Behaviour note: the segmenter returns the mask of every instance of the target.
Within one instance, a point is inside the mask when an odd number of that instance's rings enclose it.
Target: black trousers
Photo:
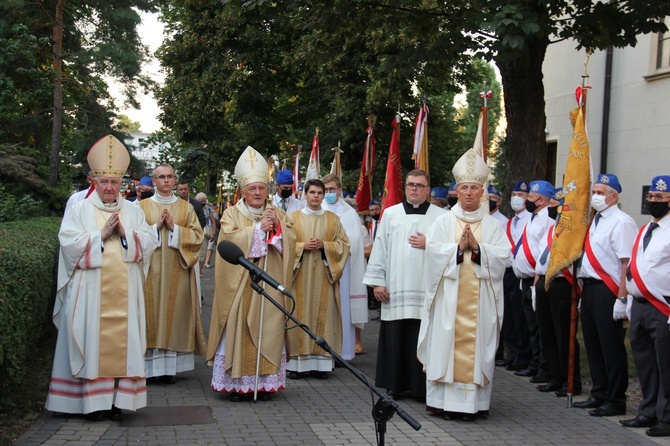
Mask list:
[[[535,312],[532,307],[531,288],[534,278],[527,279],[521,279],[522,288],[521,292],[523,308],[528,331],[532,355],[529,367],[527,368],[536,370],[539,375],[548,375],[549,371],[547,363],[542,352],[542,346],[538,326],[537,317]]]
[[[508,267],[505,272],[503,281],[504,289],[504,311],[503,324],[501,330],[501,340],[499,350],[507,348],[508,354],[504,359],[508,364],[515,363],[525,366],[529,364],[532,356],[529,335],[524,314],[520,286],[520,281],[515,275],[512,268]],[[497,355],[496,359],[503,359],[503,357]]]
[[[555,278],[550,285],[549,290],[545,291],[545,279],[541,276],[536,285],[536,313],[542,346],[543,355],[547,362],[551,377],[550,383],[567,387],[570,337],[571,298],[572,286],[564,277]],[[576,341],[573,374],[573,391],[581,390],[580,359],[579,345]]]
[[[581,306],[582,328],[586,352],[593,383],[591,395],[594,399],[605,401],[617,405],[625,405],[626,401],[625,393],[628,385],[627,354],[624,343],[625,331],[621,320],[613,321],[613,306],[617,298],[602,281],[589,279],[584,282]]]
[[[638,408],[639,414],[649,417],[655,417],[660,421],[670,425],[670,332],[666,317],[650,303],[633,301],[631,312],[630,335],[632,353],[638,374],[643,395],[643,398]]]
[[[423,366],[417,358],[418,335],[421,321],[417,319],[404,319],[395,321],[380,321],[380,327],[375,382],[376,387],[386,388],[388,392],[392,392],[398,395],[408,390],[413,397],[426,398],[426,376],[423,370]]]

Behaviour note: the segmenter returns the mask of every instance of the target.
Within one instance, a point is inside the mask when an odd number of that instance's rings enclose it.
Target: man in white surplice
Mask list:
[[[480,204],[489,170],[481,156],[471,148],[455,165],[453,171],[457,184],[459,200],[450,213],[446,213],[437,218],[427,234],[424,271],[425,293],[417,353],[426,373],[426,404],[429,410],[446,413],[447,417],[473,421],[479,412],[486,414],[489,408],[496,352],[503,315],[503,277],[510,252],[509,244],[499,223],[489,215],[488,203]]]

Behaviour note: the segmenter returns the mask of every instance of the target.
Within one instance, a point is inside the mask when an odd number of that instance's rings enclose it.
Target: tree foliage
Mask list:
[[[79,171],[70,167],[84,164],[87,150],[97,139],[111,132],[117,107],[108,91],[108,81],[113,78],[125,86],[126,102],[133,104],[138,90],[150,88],[150,80],[141,74],[141,66],[146,61],[147,51],[138,36],[139,12],[155,10],[154,0],[68,0],[63,15],[63,32],[62,55],[64,63],[62,76],[63,104],[62,138],[56,162],[60,170],[60,191],[67,193],[71,179]],[[52,39],[57,0],[34,2],[23,0],[9,0],[0,3],[0,145],[13,148],[16,155],[31,157],[36,161],[35,173],[43,180],[48,177],[54,101],[54,56]],[[52,188],[41,188],[30,191],[37,197],[46,199],[56,207],[63,205],[64,197],[55,195]],[[20,181],[6,185],[9,191],[21,186]]]

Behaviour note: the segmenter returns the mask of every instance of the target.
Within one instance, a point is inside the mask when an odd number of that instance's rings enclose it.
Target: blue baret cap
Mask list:
[[[618,179],[616,175],[612,174],[599,174],[596,179],[595,184],[603,184],[612,188],[619,193],[621,193],[622,189]]]
[[[488,189],[488,194],[491,195],[496,195],[502,198],[502,196],[499,190],[494,186],[489,184]]]
[[[381,206],[381,204],[378,200],[374,199],[370,201],[369,206],[375,206],[373,205]]]
[[[523,180],[518,180],[514,185],[512,191],[515,192],[521,192],[528,193],[529,191],[529,186],[527,182]]]
[[[457,184],[454,180],[453,182],[451,182],[449,187],[449,191],[455,191],[457,190],[456,188]]]
[[[537,193],[544,196],[548,198],[553,198],[554,194],[554,189],[555,189],[553,185],[547,181],[540,180],[530,182],[530,188],[529,192],[533,193]]]
[[[153,188],[152,178],[148,176],[143,176],[139,182],[138,186],[152,186]]]
[[[282,185],[293,184],[293,173],[289,170],[281,170],[277,172],[276,179],[277,184],[278,184]]]
[[[661,175],[653,178],[649,192],[670,192],[670,175]]]
[[[432,188],[430,194],[431,198],[446,198],[448,194],[448,189],[445,187],[441,186],[437,186],[437,187]]]

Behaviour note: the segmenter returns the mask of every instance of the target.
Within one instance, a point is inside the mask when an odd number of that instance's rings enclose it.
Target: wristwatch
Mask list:
[[[617,299],[621,300],[622,303],[627,304],[627,296],[619,296],[621,297],[617,297]]]

